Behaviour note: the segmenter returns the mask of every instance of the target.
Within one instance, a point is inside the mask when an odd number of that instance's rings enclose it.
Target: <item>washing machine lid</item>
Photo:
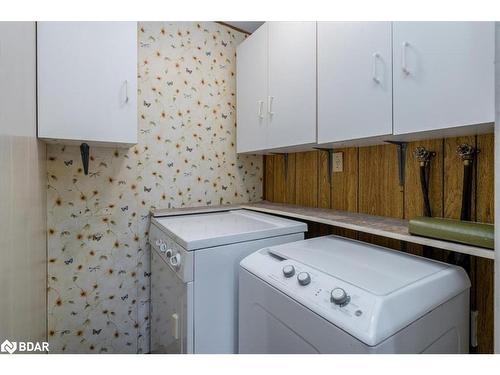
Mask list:
[[[293,259],[317,269],[327,274],[343,280],[376,295],[386,295],[450,267],[443,263],[430,261],[426,258],[418,257],[373,245],[334,236],[327,236],[281,246],[274,247],[272,252],[279,254],[288,259]]]
[[[469,288],[470,282],[464,270],[459,267],[336,236],[327,236],[270,247],[254,253],[242,260],[241,267],[255,275],[352,335],[369,346],[375,346],[415,321]],[[338,287],[347,295],[346,303],[334,304],[331,293],[335,289],[339,292]],[[300,285],[297,275],[306,272],[310,275],[310,284]],[[292,277],[285,277],[284,272],[285,266],[293,266],[296,274]]]
[[[241,209],[228,211],[152,218],[152,223],[157,226],[166,234],[173,239],[187,250],[193,250],[230,244],[307,231],[307,225],[301,222],[277,217],[271,215],[253,212]]]

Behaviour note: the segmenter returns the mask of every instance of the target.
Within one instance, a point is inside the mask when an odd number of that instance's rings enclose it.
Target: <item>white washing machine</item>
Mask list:
[[[239,304],[239,353],[467,353],[469,346],[469,296],[470,282],[464,270],[455,266],[335,236],[327,236],[263,249],[248,256],[241,262]]]
[[[239,263],[244,257],[261,248],[301,240],[308,226],[304,223],[244,210],[227,211],[153,218],[149,238],[152,247],[151,258],[151,353],[235,353],[237,349],[237,303]]]

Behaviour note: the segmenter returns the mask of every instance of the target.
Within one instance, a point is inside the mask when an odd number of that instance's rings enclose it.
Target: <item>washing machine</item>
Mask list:
[[[326,236],[262,249],[243,259],[240,265],[239,322],[239,353],[457,353],[467,353],[469,346],[469,296],[470,282],[463,268],[360,242],[335,236]]]
[[[302,240],[307,227],[304,223],[241,209],[197,214],[188,214],[153,218],[150,230],[149,240],[151,247],[151,353],[235,353],[237,349],[237,313],[238,273],[240,261],[246,256],[259,249],[275,245]]]

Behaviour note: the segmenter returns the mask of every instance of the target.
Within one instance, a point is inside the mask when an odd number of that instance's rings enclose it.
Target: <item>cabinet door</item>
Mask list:
[[[394,80],[394,134],[400,134],[490,122],[494,121],[494,22],[395,22],[393,26]]]
[[[267,146],[267,112],[266,107],[268,71],[268,25],[266,23],[258,29],[247,39],[238,46],[237,53],[237,152],[249,152],[265,150]]]
[[[38,136],[43,138],[73,141],[99,142],[132,144],[137,142],[137,27],[135,22],[39,22],[37,26],[38,104],[39,125]]]
[[[318,22],[318,143],[337,142],[383,135],[392,134],[392,65],[391,22]]]
[[[268,132],[268,145],[270,149],[275,148],[316,143],[316,22],[269,22],[269,77],[268,112],[269,119]]]

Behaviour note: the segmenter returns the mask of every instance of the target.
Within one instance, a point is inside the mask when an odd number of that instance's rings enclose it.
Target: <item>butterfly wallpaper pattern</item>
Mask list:
[[[190,23],[138,22],[138,144],[130,149],[99,147],[91,147],[91,157],[88,177],[83,174],[79,148],[74,146],[47,145],[48,191],[48,334],[51,353],[144,353],[149,351],[149,295],[150,269],[147,239],[150,210],[157,208],[215,205],[260,200],[262,195],[262,156],[237,156],[235,148],[235,47],[244,40],[245,35],[214,22]]]

